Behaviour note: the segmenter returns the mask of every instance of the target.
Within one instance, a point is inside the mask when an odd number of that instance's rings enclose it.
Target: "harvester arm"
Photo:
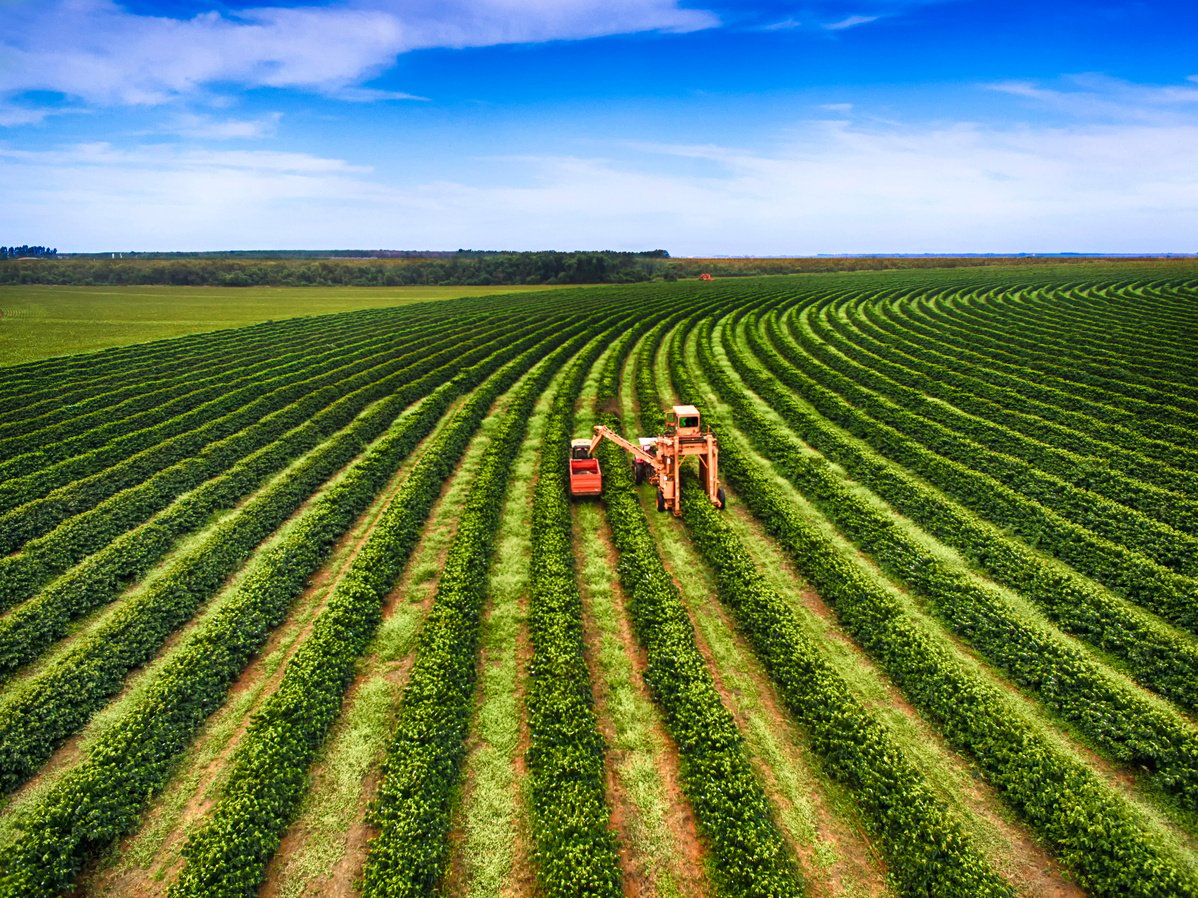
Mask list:
[[[658,458],[645,452],[637,445],[624,438],[604,425],[595,425],[594,430],[596,435],[592,440],[590,450],[592,455],[601,441],[605,438],[610,440],[632,454],[639,460],[644,462],[656,469],[661,462]]]

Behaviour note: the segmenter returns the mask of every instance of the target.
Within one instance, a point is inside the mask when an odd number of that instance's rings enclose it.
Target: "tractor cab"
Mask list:
[[[590,447],[591,441],[587,439],[574,439],[571,443],[571,458],[580,460],[584,459],[588,459],[592,457]]]
[[[680,437],[696,437],[701,435],[700,422],[700,412],[692,405],[682,405],[673,407],[667,411],[665,417],[666,433],[670,435],[676,434]]]

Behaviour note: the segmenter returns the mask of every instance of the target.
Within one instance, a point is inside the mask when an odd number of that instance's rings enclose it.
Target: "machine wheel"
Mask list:
[[[642,467],[636,460],[632,460],[632,471],[635,484],[639,486],[644,481]]]
[[[721,511],[726,508],[726,502],[725,491],[723,487],[719,487],[717,491],[718,507]]]
[[[665,496],[660,488],[656,492],[657,502],[657,509],[660,513],[666,510]]]

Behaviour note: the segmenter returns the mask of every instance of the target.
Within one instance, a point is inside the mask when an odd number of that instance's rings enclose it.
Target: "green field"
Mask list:
[[[258,287],[234,288],[133,286],[111,287],[0,286],[0,365],[19,364],[45,358],[258,323],[268,320],[399,305],[459,297],[536,291],[545,287],[407,287],[385,288],[341,287]]]
[[[121,291],[116,302],[161,322],[177,298],[195,311],[167,326],[204,332],[225,295],[259,323],[0,369],[0,898],[197,898],[462,895],[471,898],[743,898],[1198,898],[1198,329],[1198,264],[1189,261],[830,273],[601,286],[395,305],[399,291]],[[569,443],[604,424],[628,437],[662,433],[663,408],[693,403],[716,436],[724,508],[684,469],[682,515],[661,514],[655,482],[636,483],[628,456],[611,441],[599,445],[603,496],[570,500]],[[379,306],[320,316],[355,297]],[[125,320],[126,342],[159,337]]]

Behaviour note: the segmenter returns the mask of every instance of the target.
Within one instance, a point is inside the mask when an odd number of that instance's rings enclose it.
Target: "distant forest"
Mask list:
[[[53,248],[24,246],[0,248],[0,284],[107,286],[134,285],[210,286],[460,286],[624,283],[697,277],[705,273],[719,278],[837,271],[971,267],[1017,264],[1055,265],[1094,262],[1130,261],[1134,258],[1073,255],[870,256],[673,258],[664,249],[641,252],[516,252],[459,250],[455,252],[398,251],[237,251],[194,253],[147,253],[59,254]]]
[[[541,285],[627,283],[675,277],[664,250],[645,252],[536,252],[376,253],[366,258],[337,253],[228,253],[176,254],[162,253],[59,256],[53,259],[11,259],[0,264],[0,284],[235,286],[332,286]]]
[[[41,246],[20,245],[22,246],[0,246],[0,260],[27,258],[51,258],[57,256],[58,249]]]

